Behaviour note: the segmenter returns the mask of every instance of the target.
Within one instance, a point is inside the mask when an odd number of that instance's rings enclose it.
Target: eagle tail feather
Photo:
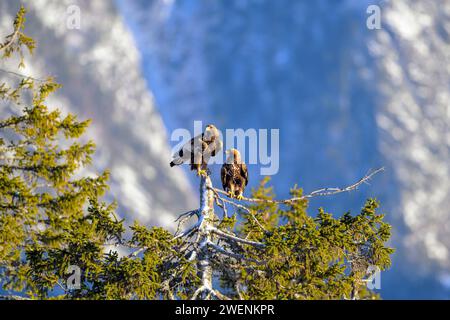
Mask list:
[[[183,163],[183,159],[181,158],[177,158],[173,160],[170,163],[170,167],[173,167],[177,165],[181,165]]]

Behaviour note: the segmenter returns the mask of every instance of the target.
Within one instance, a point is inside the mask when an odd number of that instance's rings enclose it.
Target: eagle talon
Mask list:
[[[231,198],[233,198],[233,194],[230,190],[228,193],[228,197]]]
[[[202,176],[206,177],[208,174],[209,173],[205,170],[198,170],[197,172],[197,176],[200,176],[198,177]]]
[[[236,196],[237,201],[238,200],[242,200],[243,199],[243,195],[239,194],[241,195]]]

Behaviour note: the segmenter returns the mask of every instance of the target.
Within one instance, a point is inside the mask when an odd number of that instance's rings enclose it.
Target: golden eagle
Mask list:
[[[230,197],[233,198],[242,199],[244,190],[248,183],[248,172],[246,164],[242,162],[240,154],[238,150],[234,149],[226,150],[227,157],[226,161],[223,165],[221,171],[221,178],[223,189],[228,192]]]
[[[198,175],[207,175],[207,165],[211,156],[214,157],[222,148],[222,143],[220,139],[220,135],[218,129],[212,124],[206,126],[205,130],[202,134],[195,137],[185,144],[184,144],[180,150],[173,155],[173,159],[170,163],[171,167],[185,163],[186,161],[190,161],[191,166],[191,170],[196,170]]]

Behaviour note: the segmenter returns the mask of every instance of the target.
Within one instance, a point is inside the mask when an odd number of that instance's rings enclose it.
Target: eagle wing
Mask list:
[[[213,141],[205,144],[207,144],[206,150],[205,148],[204,151],[204,155],[208,157],[209,160],[209,157],[213,157],[221,150],[223,145],[221,140],[217,139]]]
[[[205,135],[201,134],[193,138],[182,146],[180,150],[173,155],[173,159],[170,163],[171,167],[182,164],[190,160],[191,168],[193,170],[202,168],[206,168],[209,161],[210,157],[214,157],[222,148],[222,141],[220,140],[220,136],[215,136],[215,138],[210,141],[205,141]]]
[[[195,162],[199,159],[198,155],[200,155],[200,160],[203,148],[204,149],[203,135],[199,135],[186,142],[181,148],[181,149],[172,156],[173,159],[170,165],[172,166],[181,164],[189,160]]]
[[[214,157],[218,152],[222,150],[223,145],[222,141],[218,138],[212,143],[213,147],[211,151],[211,156]]]
[[[226,190],[228,185],[228,178],[229,174],[228,173],[227,164],[224,164],[221,169],[221,180],[223,189]]]
[[[248,182],[248,172],[247,167],[245,163],[242,163],[241,166],[241,176],[244,178],[245,182],[245,186],[247,186]]]
[[[222,142],[219,140],[214,140],[216,141],[208,142],[210,143],[204,142],[203,153],[203,163],[207,165],[211,157],[214,157],[222,148]]]

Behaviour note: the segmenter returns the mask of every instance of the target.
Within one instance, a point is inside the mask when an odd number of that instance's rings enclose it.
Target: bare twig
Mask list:
[[[179,216],[175,221],[176,222],[177,222],[184,219],[187,215],[187,217],[192,217],[195,213],[198,217],[199,213],[198,215],[198,210],[193,210],[186,212],[180,215]]]
[[[167,292],[168,295],[170,300],[175,300],[175,297],[171,289],[170,284],[169,284],[171,279],[168,279],[164,281],[161,286],[161,290]]]
[[[133,252],[128,255],[128,258],[132,258],[137,256],[142,252],[148,249],[148,247],[143,247],[139,248]]]
[[[211,293],[219,299],[222,300],[231,300],[230,298],[224,295],[217,290],[212,290]]]
[[[13,75],[17,77],[25,79],[30,79],[39,82],[47,82],[52,78],[45,79],[41,78],[37,78],[12,71],[7,70],[0,68],[0,72],[2,72],[8,74]]]
[[[235,284],[235,286],[234,286],[239,298],[239,300],[244,300],[244,299],[241,292],[240,287],[240,281],[236,281]]]
[[[0,295],[0,300],[31,300],[30,298],[16,295]]]
[[[197,290],[196,290],[191,298],[191,300],[196,300],[200,293],[201,293],[206,290],[209,290],[204,286],[199,287]]]
[[[249,240],[241,238],[231,234],[225,232],[218,229],[214,227],[210,227],[209,230],[219,236],[225,238],[238,242],[253,246],[253,247],[260,248],[264,248],[265,246],[263,243]]]
[[[224,213],[224,217],[228,218],[228,214],[225,202],[222,198],[215,193],[215,197],[216,205],[221,208]]]
[[[269,232],[260,222],[256,217],[251,211],[251,210],[246,207],[229,200],[222,198],[221,198],[223,202],[229,203],[239,209],[242,209],[246,214],[250,215],[256,224],[261,230],[263,232],[266,234],[270,233]]]
[[[10,35],[10,40],[2,44],[0,44],[0,50],[5,50],[13,44],[17,37],[20,33],[20,29],[19,27],[14,30],[13,34]]]
[[[174,240],[184,237],[189,237],[192,233],[196,231],[201,227],[204,220],[204,216],[202,214],[199,219],[197,223],[195,225],[181,233],[175,236],[173,239]]]
[[[57,282],[56,282],[59,287],[66,293],[68,292],[68,290],[64,285],[64,283],[63,285],[59,279]]]
[[[199,215],[198,210],[192,210],[190,211],[189,211],[180,215],[179,216],[175,221],[176,222],[178,222],[177,230],[176,230],[175,234],[176,236],[179,232],[181,228],[188,219],[194,215],[197,215],[199,218]]]
[[[241,201],[257,203],[287,204],[290,204],[294,202],[303,200],[319,196],[328,196],[351,191],[355,190],[361,185],[368,182],[373,176],[380,172],[384,171],[384,168],[380,168],[376,170],[369,173],[355,183],[346,187],[340,188],[323,188],[302,196],[300,197],[294,197],[289,199],[279,200],[266,199],[250,198],[242,197]],[[214,192],[228,196],[228,193],[222,190],[214,188]],[[240,200],[232,198],[235,202]]]
[[[213,191],[216,198],[216,199],[220,199],[222,202],[224,207],[225,207],[225,203],[228,203],[234,206],[239,209],[243,210],[246,214],[250,215],[259,228],[265,233],[269,233],[266,228],[262,225],[256,217],[251,211],[251,210],[244,206],[224,198],[220,196],[216,189],[211,190]]]
[[[218,291],[211,288],[205,286],[201,286],[196,290],[191,299],[192,300],[196,300],[198,296],[202,293],[206,291],[206,294],[205,299],[209,299],[211,295],[212,295],[221,300],[231,300],[230,298],[224,295]]]

